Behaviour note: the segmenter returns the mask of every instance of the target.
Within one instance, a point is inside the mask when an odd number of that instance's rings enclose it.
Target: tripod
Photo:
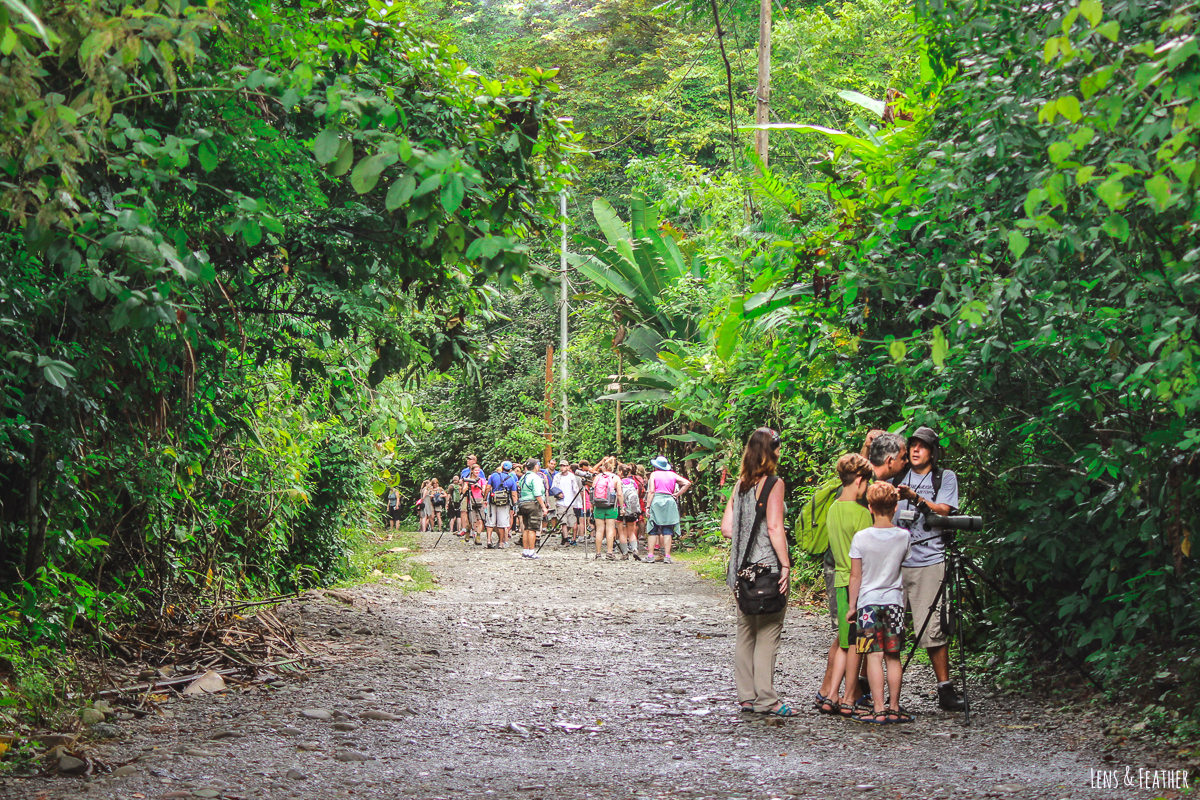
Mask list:
[[[945,537],[941,533],[912,544],[924,543],[942,537],[946,544],[943,576],[936,594],[927,612],[923,623],[912,644],[909,654],[902,667],[902,673],[907,671],[910,663],[933,617],[942,605],[943,598],[948,600],[942,610],[942,633],[948,639],[961,630],[962,614],[963,556],[958,546],[957,538],[952,536]],[[970,725],[970,706],[967,685],[965,640],[959,635],[959,669],[964,708],[964,725]]]
[[[1067,653],[1061,649],[1061,643],[1002,589],[961,551],[957,538],[951,530],[945,530],[933,536],[913,543],[924,543],[940,536],[945,543],[945,571],[937,594],[927,613],[924,621],[901,670],[906,671],[932,618],[944,597],[948,600],[945,611],[943,630],[947,637],[959,633],[959,667],[964,706],[964,725],[970,725],[970,707],[967,690],[966,655],[965,638],[962,634],[962,602],[967,573],[988,587],[1029,623],[1033,630],[1047,642],[1059,650],[1084,678],[1101,691],[1104,686],[1084,665],[1076,656]]]

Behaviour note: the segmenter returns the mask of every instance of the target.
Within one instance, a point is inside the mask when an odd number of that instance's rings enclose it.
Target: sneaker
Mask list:
[[[653,554],[648,554],[641,559],[645,563],[652,563],[656,560]]]
[[[937,687],[938,705],[940,709],[947,711],[965,711],[966,705],[962,698],[960,698],[951,684],[942,684]]]
[[[541,556],[536,551],[531,553],[528,557],[531,559],[541,559]]]
[[[664,564],[665,563],[673,563],[673,560],[671,556],[664,556],[662,560]]]

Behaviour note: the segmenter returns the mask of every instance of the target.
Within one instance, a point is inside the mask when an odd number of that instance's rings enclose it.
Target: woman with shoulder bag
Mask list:
[[[773,685],[777,653],[783,626],[790,580],[790,558],[783,524],[785,487],[783,481],[775,477],[781,441],[778,433],[766,427],[753,431],[744,449],[739,480],[734,486],[722,518],[721,533],[732,540],[727,582],[735,594],[738,606],[735,657],[735,679],[740,710],[782,717],[798,716],[799,712],[781,701]]]

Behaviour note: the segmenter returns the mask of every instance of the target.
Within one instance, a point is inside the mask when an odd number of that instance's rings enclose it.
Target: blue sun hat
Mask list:
[[[501,467],[502,471],[509,471],[513,469],[513,465],[511,461],[506,460],[502,463]]]
[[[670,463],[664,455],[660,455],[650,461],[652,466],[659,470],[668,471],[671,469]]]

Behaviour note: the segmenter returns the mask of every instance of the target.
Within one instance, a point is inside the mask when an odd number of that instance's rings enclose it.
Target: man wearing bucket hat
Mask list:
[[[926,648],[937,679],[938,707],[948,711],[963,711],[964,705],[951,683],[947,637],[941,624],[945,599],[938,599],[937,607],[930,613],[942,582],[945,570],[945,549],[941,529],[925,523],[923,514],[951,515],[957,512],[959,501],[957,477],[954,472],[939,467],[940,439],[933,429],[922,425],[908,439],[909,469],[892,481],[901,492],[901,501],[897,508],[896,525],[910,529],[912,545],[909,556],[901,565],[904,593],[911,612],[916,633],[929,621],[918,645]],[[917,511],[916,519],[904,520],[904,511]]]
[[[655,561],[654,551],[657,544],[662,543],[664,554],[663,563],[672,562],[671,553],[672,540],[680,521],[678,498],[690,487],[691,482],[674,472],[665,456],[660,455],[649,462],[654,469],[647,482],[645,506],[650,527],[648,534],[647,552],[643,560],[648,564]]]

